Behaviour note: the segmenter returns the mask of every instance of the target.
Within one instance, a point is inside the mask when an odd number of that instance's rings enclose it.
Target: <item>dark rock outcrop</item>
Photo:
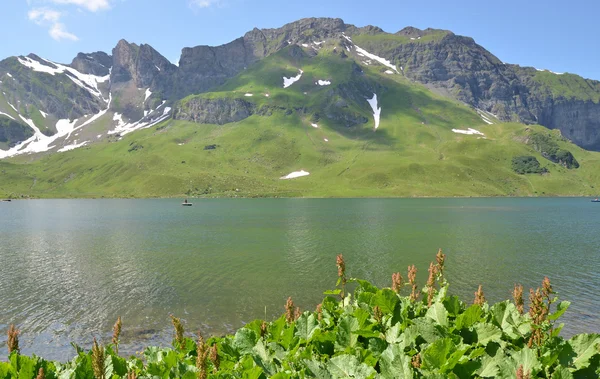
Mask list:
[[[214,124],[223,125],[228,123],[237,122],[251,116],[256,112],[256,108],[255,104],[239,99],[220,98],[216,99],[193,98],[180,105],[174,115],[176,119],[191,121],[203,124]]]
[[[81,73],[94,75],[102,77],[108,75],[113,62],[112,57],[104,52],[95,52],[90,54],[80,53],[73,60],[70,66]]]

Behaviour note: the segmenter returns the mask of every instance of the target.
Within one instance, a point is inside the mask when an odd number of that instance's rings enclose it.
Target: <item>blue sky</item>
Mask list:
[[[451,30],[458,34],[470,36],[505,62],[549,69],[556,72],[571,72],[600,81],[600,48],[598,44],[600,33],[600,0],[506,0],[499,2],[476,0],[433,0],[427,1],[383,0],[304,0],[300,1],[250,0],[4,0],[2,5],[4,38],[0,48],[0,58],[15,55],[25,55],[32,52],[51,60],[68,63],[78,52],[111,51],[121,37],[135,43],[149,43],[171,61],[177,62],[182,48],[199,45],[216,45],[229,42],[255,27],[263,28],[278,27],[303,17],[338,17],[356,26],[376,25],[389,32],[395,32],[408,25],[422,28],[431,27]]]

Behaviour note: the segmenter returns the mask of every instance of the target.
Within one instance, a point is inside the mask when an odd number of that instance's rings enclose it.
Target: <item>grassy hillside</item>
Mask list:
[[[600,179],[600,154],[582,150],[542,127],[517,124],[488,124],[472,109],[439,96],[397,74],[386,74],[387,67],[373,63],[367,66],[357,57],[360,67],[339,44],[322,45],[316,56],[309,55],[310,49],[288,48],[256,64],[214,92],[184,99],[179,106],[183,109],[195,99],[242,99],[263,110],[241,121],[220,126],[173,120],[119,138],[115,137],[70,152],[46,155],[36,160],[27,155],[0,162],[0,197],[149,197],[172,196],[305,196],[309,197],[488,196],[596,195]],[[528,143],[530,133],[546,133],[562,148],[571,152],[581,166],[577,169],[567,169],[546,159]],[[549,173],[518,175],[512,169],[513,157],[534,156]],[[381,126],[374,131],[373,111],[366,100],[377,94],[381,110]],[[283,88],[283,77],[296,76],[301,68],[304,72],[300,80],[287,88]],[[280,180],[282,176],[301,170],[309,171],[311,175],[289,180]],[[486,136],[457,134],[452,129],[466,130],[470,128],[478,130]],[[349,127],[342,121],[348,118],[369,120]],[[317,80],[330,80],[330,86],[314,85]]]

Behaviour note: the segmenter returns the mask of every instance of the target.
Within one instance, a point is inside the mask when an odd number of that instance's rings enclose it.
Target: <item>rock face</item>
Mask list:
[[[0,80],[3,72],[7,73],[1,84],[3,95],[6,101],[13,105],[20,104],[22,109],[19,109],[25,117],[32,118],[31,113],[33,108],[54,115],[56,119],[74,119],[86,115],[95,114],[106,107],[105,102],[99,98],[92,95],[85,89],[75,83],[67,77],[68,73],[62,73],[51,75],[33,70],[20,63],[18,58],[13,57],[0,61]],[[46,61],[31,53],[28,58],[50,68],[57,68],[54,64]]]
[[[0,143],[6,143],[10,148],[20,141],[24,141],[33,135],[32,129],[17,122],[5,116],[0,115]]]
[[[434,91],[494,114],[501,120],[540,124],[549,128],[561,130],[562,135],[584,148],[600,150],[600,82],[586,80],[574,75],[563,75],[558,81],[555,74],[503,63],[471,38],[456,35],[449,31],[408,27],[390,35],[374,25],[358,28],[333,18],[307,18],[273,29],[254,29],[234,41],[218,47],[200,46],[183,49],[178,68],[149,45],[137,45],[121,39],[110,55],[102,52],[77,55],[70,66],[82,73],[103,76],[110,74],[110,81],[102,85],[102,91],[110,90],[113,100],[110,108],[130,119],[138,119],[166,100],[171,105],[189,95],[205,93],[221,85],[260,60],[291,45],[290,54],[317,54],[310,49],[303,49],[299,46],[333,40],[343,42],[347,48],[353,48],[343,34],[371,53],[389,60],[409,79],[423,84]],[[73,118],[97,113],[107,105],[92,97],[85,90],[70,83],[65,86],[62,75],[52,76],[25,69],[13,57],[0,62],[0,85],[7,98],[13,104],[19,101],[51,114],[58,119]],[[212,123],[224,123],[257,111],[245,104],[215,99],[212,103],[192,104],[176,113],[185,119],[206,120]],[[338,87],[332,94],[332,100],[321,114],[348,126],[365,122],[364,115],[355,112],[351,103],[360,101],[352,98],[353,91]],[[202,108],[223,111],[223,116],[202,114]],[[338,54],[351,56],[351,52],[341,49]],[[8,80],[5,73],[11,73],[15,80]],[[360,66],[355,77],[360,81]],[[358,83],[363,91],[370,89]]]
[[[181,105],[173,117],[177,119],[191,121],[204,124],[214,124],[223,125],[229,123],[240,121],[254,114],[256,110],[256,106],[252,103],[239,99],[229,99],[227,98],[213,99],[193,98]]]
[[[529,124],[537,123],[552,129],[559,129],[566,138],[587,149],[600,150],[600,82],[583,79],[574,75],[565,75],[561,77],[561,85],[547,76],[557,76],[551,72],[540,72],[533,68],[527,68],[505,64],[469,37],[457,36],[450,32],[430,29],[424,31],[410,27],[395,34],[411,38],[410,43],[398,43],[391,46],[378,45],[374,43],[365,47],[373,53],[391,59],[399,66],[404,67],[404,73],[408,78],[424,84],[434,91],[495,114],[503,121],[517,121]],[[433,33],[446,33],[441,39],[425,43],[413,40]],[[568,95],[561,95],[562,90]]]
[[[113,50],[113,57],[111,78],[111,82],[116,84],[131,81],[134,83],[137,88],[147,88],[155,86],[162,82],[159,77],[168,77],[176,71],[176,66],[171,63],[153,48],[149,45],[143,44],[139,46],[135,44],[132,44],[122,39]]]
[[[88,54],[80,53],[74,58],[70,66],[80,72],[85,74],[89,74],[103,77],[108,75],[113,62],[112,57],[107,54],[103,52],[97,52]]]

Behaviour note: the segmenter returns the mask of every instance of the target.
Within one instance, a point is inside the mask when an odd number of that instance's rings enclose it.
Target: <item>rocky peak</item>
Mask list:
[[[93,53],[79,53],[73,60],[70,66],[80,72],[85,74],[89,74],[103,77],[109,74],[110,69],[112,66],[112,57],[104,52],[95,52]]]
[[[144,88],[151,87],[156,77],[162,74],[170,73],[176,70],[176,66],[171,63],[151,46],[146,44],[139,45],[121,40],[113,50],[113,66],[111,79],[113,83],[119,83],[131,81],[132,79],[137,88]]]

